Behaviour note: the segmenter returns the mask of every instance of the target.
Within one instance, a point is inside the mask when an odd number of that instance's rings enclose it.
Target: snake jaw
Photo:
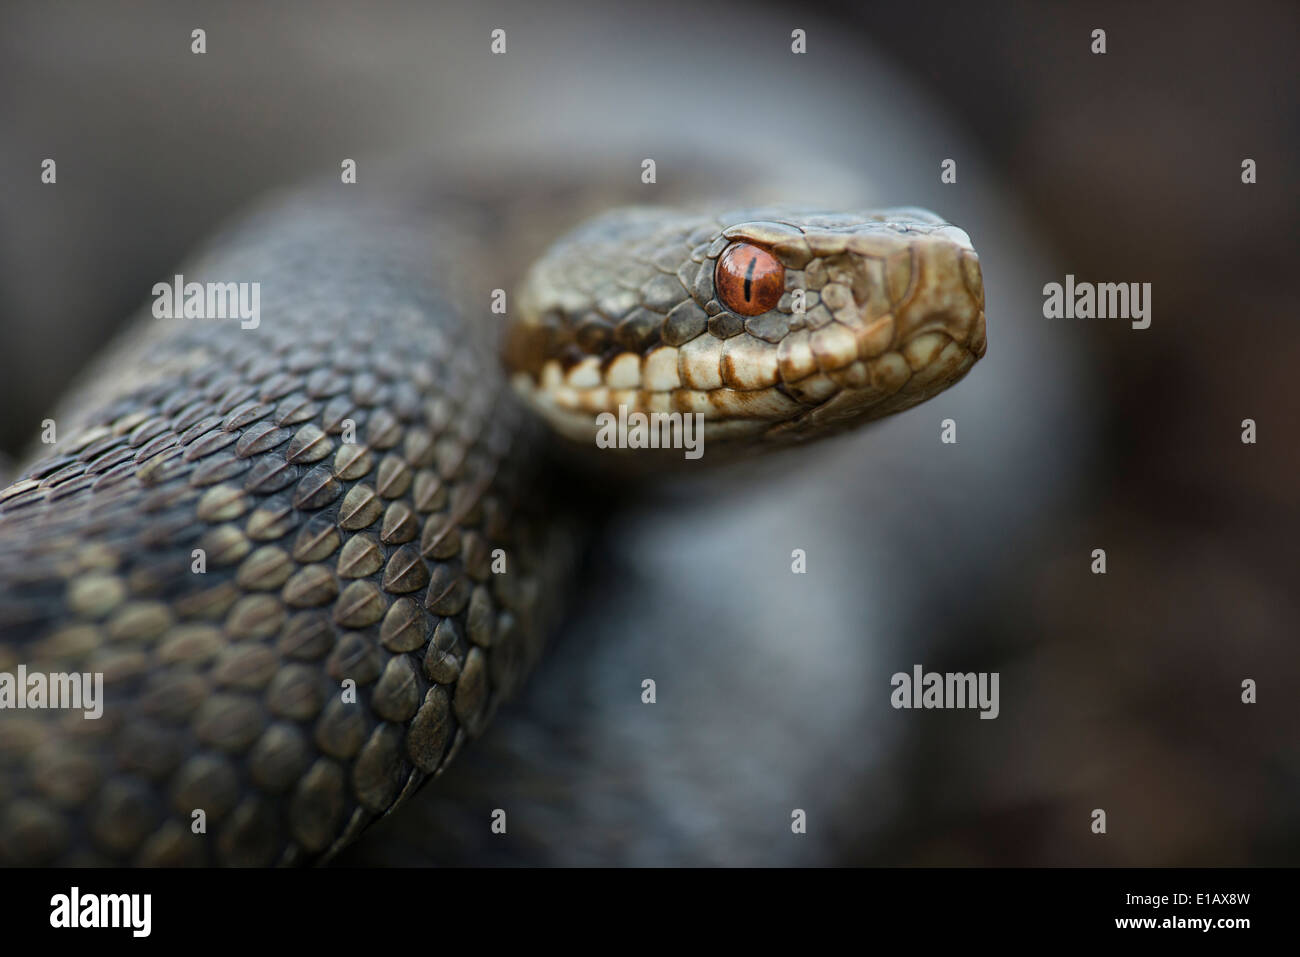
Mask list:
[[[983,288],[979,262],[966,233],[921,209],[854,214],[751,209],[703,220],[656,209],[602,217],[553,249],[534,269],[524,290],[525,318],[510,328],[506,353],[516,390],[566,438],[592,445],[601,414],[629,411],[702,414],[711,441],[741,448],[816,438],[908,408],[957,383],[985,351]],[[757,315],[746,308],[755,261],[764,259],[765,281],[785,284],[778,301]],[[729,275],[723,289],[719,263],[739,249],[750,272]],[[742,288],[745,301],[732,305]]]

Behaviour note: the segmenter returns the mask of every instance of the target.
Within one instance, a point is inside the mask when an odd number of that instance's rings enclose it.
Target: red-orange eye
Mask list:
[[[742,316],[755,316],[766,312],[775,307],[784,292],[784,268],[770,252],[751,244],[740,242],[728,246],[719,258],[715,275],[715,287],[719,301],[729,310]]]

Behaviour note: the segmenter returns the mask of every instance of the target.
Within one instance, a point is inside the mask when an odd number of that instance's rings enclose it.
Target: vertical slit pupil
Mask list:
[[[781,263],[768,251],[751,243],[734,242],[720,255],[715,270],[715,288],[720,305],[742,316],[755,316],[778,306],[785,275]]]

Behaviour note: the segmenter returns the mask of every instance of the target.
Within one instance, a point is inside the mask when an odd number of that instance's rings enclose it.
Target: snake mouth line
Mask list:
[[[913,339],[901,349],[887,352],[871,360],[860,360],[843,369],[811,376],[818,389],[834,388],[829,394],[809,396],[805,383],[782,384],[781,390],[797,402],[803,396],[802,410],[788,419],[770,424],[765,433],[772,438],[788,437],[796,440],[803,434],[828,434],[861,422],[882,418],[921,403],[962,379],[984,353],[982,312],[979,318],[979,342],[962,342],[942,332],[927,332]]]
[[[779,356],[771,348],[764,382],[752,388],[736,387],[753,381],[757,370],[742,368],[728,352],[707,371],[689,355],[669,355],[683,350],[662,347],[643,359],[628,354],[603,368],[595,361],[564,372],[559,362],[547,363],[538,378],[519,372],[511,379],[517,392],[537,406],[564,435],[584,442],[590,439],[596,415],[622,408],[628,412],[702,414],[712,439],[742,439],[762,435],[778,437],[805,430],[819,431],[841,419],[858,421],[882,417],[915,405],[962,378],[984,352],[983,312],[973,327],[978,336],[963,342],[925,321],[907,342],[890,349],[870,337],[893,322],[889,315],[868,327],[868,355],[862,355],[850,332],[853,349],[837,366],[824,355]]]

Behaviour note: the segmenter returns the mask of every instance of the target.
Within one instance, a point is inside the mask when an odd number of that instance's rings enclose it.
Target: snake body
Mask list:
[[[515,241],[525,227],[481,198],[431,199],[400,190],[354,200],[317,188],[258,211],[182,270],[187,281],[259,281],[263,317],[255,330],[227,320],[141,319],[57,419],[59,444],[0,496],[0,672],[103,673],[103,718],[56,710],[0,710],[0,861],[25,864],[272,865],[325,860],[434,777],[482,730],[538,658],[574,584],[585,522],[553,460],[558,447],[591,456],[597,415],[623,408],[704,415],[709,460],[818,437],[912,406],[958,381],[984,351],[983,291],[978,262],[964,233],[921,211],[845,212],[759,208],[618,209],[589,220],[549,247],[527,270]],[[746,317],[718,290],[719,260],[740,243],[769,255],[781,285],[772,307]],[[487,290],[506,285],[514,298],[505,339],[486,306]],[[627,449],[604,457],[626,464],[646,457]]]

